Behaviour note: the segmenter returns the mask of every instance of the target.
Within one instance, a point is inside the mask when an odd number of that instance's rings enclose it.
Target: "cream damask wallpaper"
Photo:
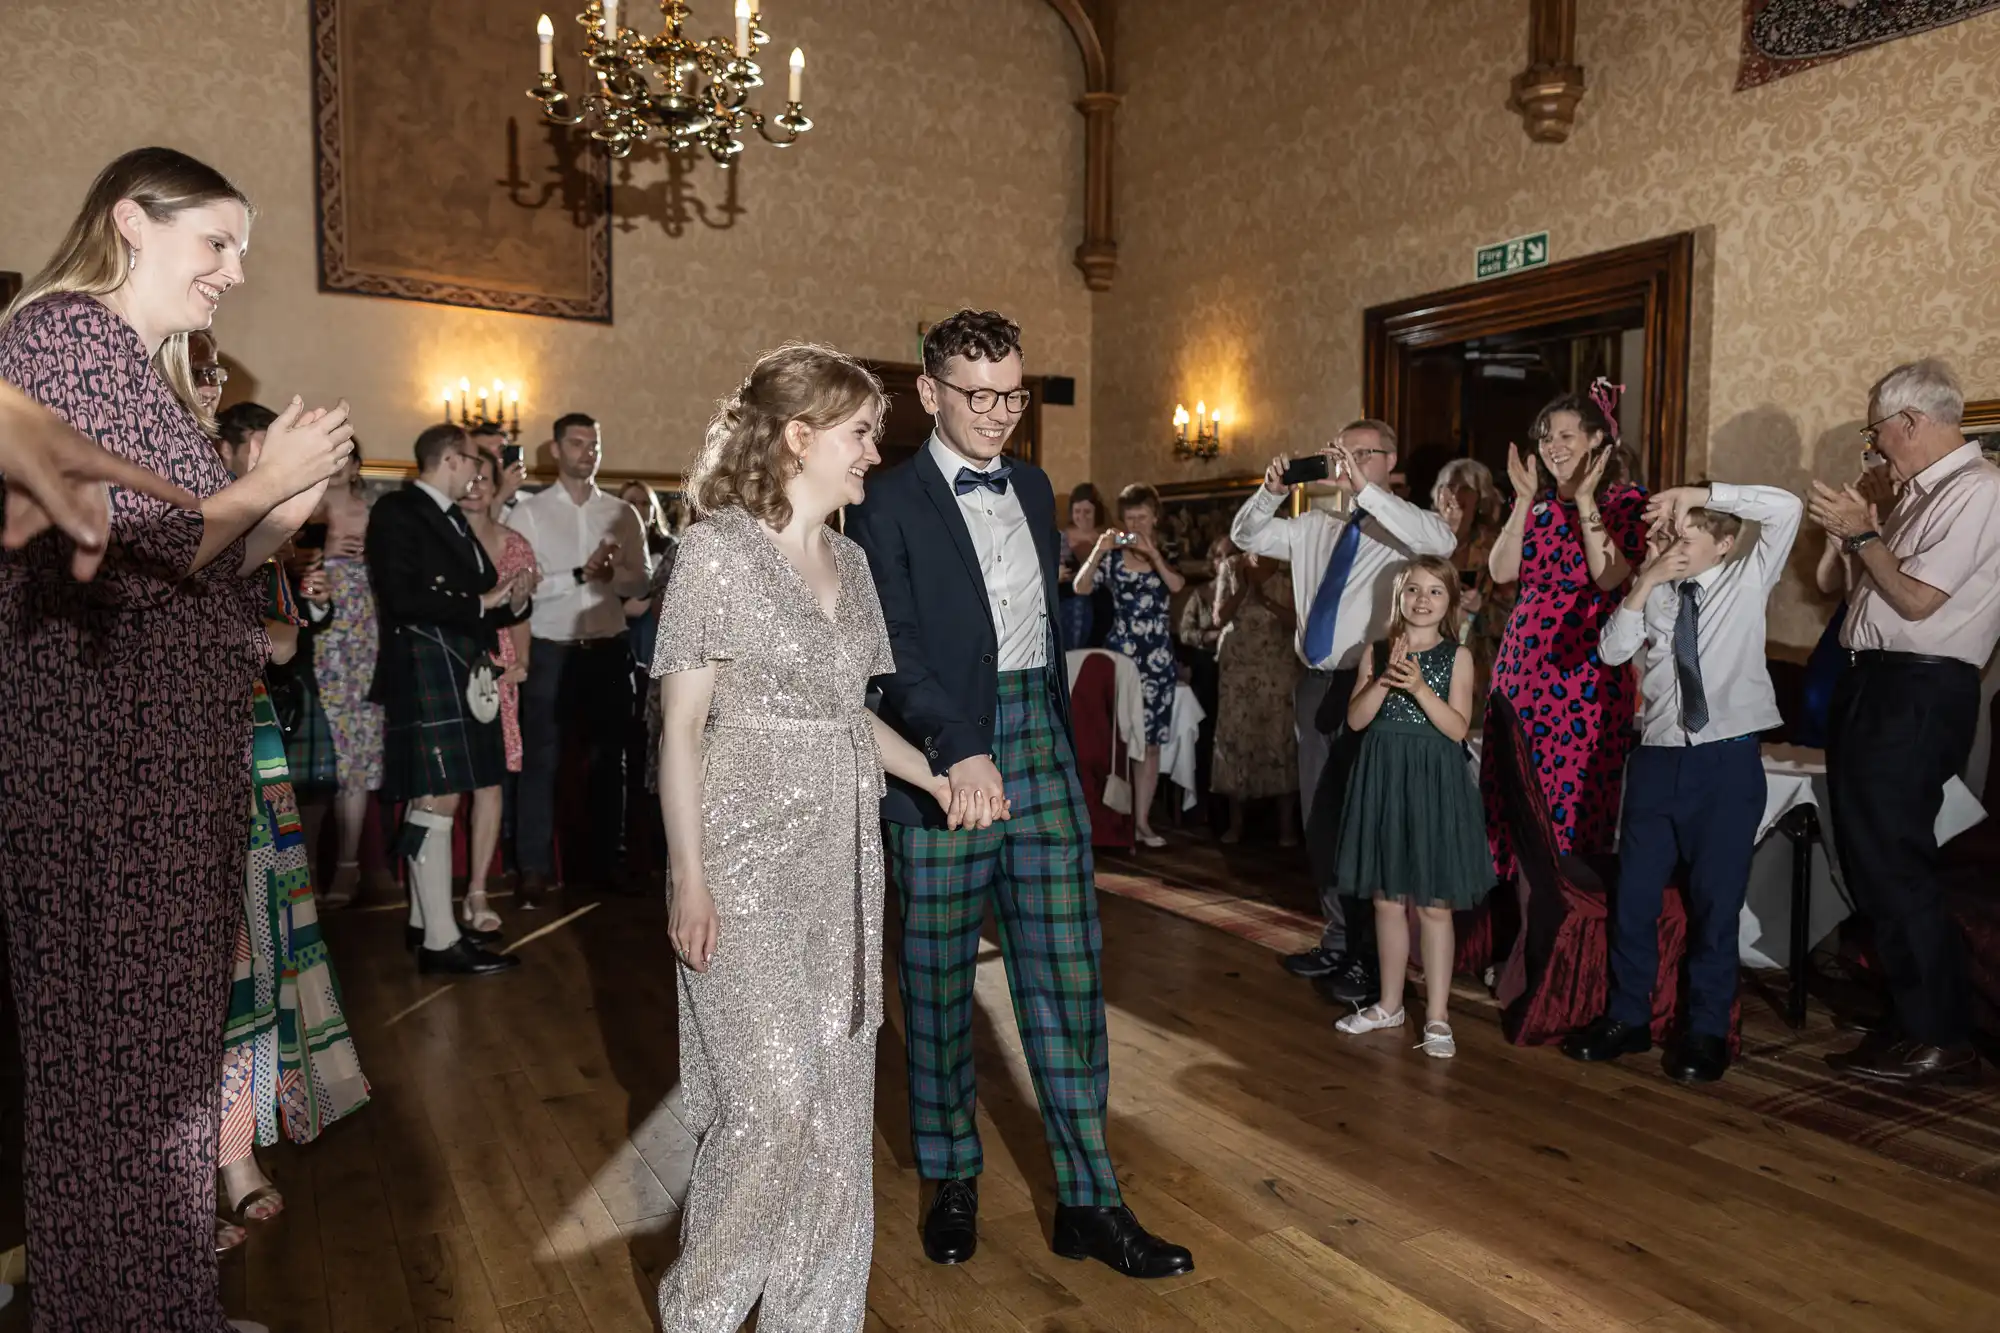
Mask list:
[[[1149,0],[1120,9],[1119,42],[1127,96],[1119,126],[1121,272],[1094,319],[1094,477],[1100,486],[1259,470],[1272,452],[1317,441],[1360,408],[1362,309],[1470,281],[1475,246],[1547,228],[1558,261],[1681,230],[1700,231],[1709,291],[1698,301],[1689,474],[1801,486],[1851,469],[1866,386],[1891,364],[1926,352],[1948,355],[1974,397],[2000,397],[2000,14],[1903,40],[1741,95],[1732,91],[1740,38],[1741,0],[1674,0],[1579,5],[1577,47],[1590,87],[1567,145],[1533,145],[1506,104],[1510,78],[1525,64],[1525,0]],[[1203,398],[1230,414],[1230,450],[1213,465],[1174,464],[1166,446],[1172,405]],[[1818,542],[1809,532],[1773,615],[1773,640],[1810,645],[1828,609],[1796,576]]]
[[[715,398],[732,387],[757,352],[788,338],[815,338],[879,360],[915,360],[917,325],[968,303],[1010,310],[1024,323],[1031,371],[1076,376],[1079,405],[1044,409],[1045,457],[1060,486],[1088,474],[1091,300],[1070,260],[1081,233],[1081,64],[1063,22],[1044,0],[770,0],[763,8],[775,37],[808,51],[806,98],[819,127],[805,144],[784,154],[753,142],[739,171],[740,215],[724,230],[694,219],[671,236],[662,168],[636,164],[614,240],[614,327],[317,292],[314,255],[308,7],[304,0],[0,0],[7,82],[0,96],[0,269],[39,269],[101,165],[127,148],[162,142],[209,160],[251,193],[259,209],[245,287],[226,298],[216,325],[226,356],[244,366],[260,398],[352,399],[369,456],[403,458],[448,379],[522,381],[525,443],[544,439],[553,414],[581,407],[605,420],[608,468],[678,470],[689,460]],[[522,32],[518,66],[492,74],[526,88],[535,72],[532,32]],[[690,181],[714,218],[723,198],[719,176],[703,168]],[[721,33],[729,0],[696,0],[695,13]],[[506,177],[504,153],[496,153],[489,176]]]

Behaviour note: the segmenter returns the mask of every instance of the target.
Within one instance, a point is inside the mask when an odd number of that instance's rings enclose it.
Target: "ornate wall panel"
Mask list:
[[[312,0],[315,146],[320,289],[609,323],[612,315],[610,231],[604,159],[580,136],[541,127],[522,91],[532,77],[532,27],[548,0]]]

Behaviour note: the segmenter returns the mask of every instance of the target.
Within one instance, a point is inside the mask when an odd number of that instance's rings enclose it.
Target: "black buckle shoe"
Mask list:
[[[512,969],[521,965],[519,956],[490,952],[462,937],[448,949],[436,951],[420,947],[416,954],[419,974],[487,975]]]
[[[1614,1060],[1624,1055],[1642,1054],[1652,1049],[1649,1028],[1634,1026],[1604,1015],[1564,1038],[1560,1047],[1562,1053],[1573,1059],[1584,1062],[1601,1062]]]
[[[923,1244],[926,1256],[935,1264],[952,1265],[970,1260],[977,1248],[977,1220],[978,1199],[976,1178],[940,1180],[922,1226]]]
[[[1671,1078],[1681,1083],[1705,1083],[1719,1081],[1730,1064],[1727,1039],[1711,1035],[1690,1035],[1663,1063],[1664,1072]]]
[[[1189,1250],[1151,1235],[1137,1222],[1129,1208],[1057,1205],[1050,1249],[1058,1256],[1072,1260],[1095,1259],[1127,1277],[1155,1279],[1193,1272],[1194,1264]]]

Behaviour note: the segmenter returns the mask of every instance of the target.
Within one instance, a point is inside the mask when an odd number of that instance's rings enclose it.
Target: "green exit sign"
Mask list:
[[[1475,280],[1483,280],[1528,269],[1547,266],[1550,256],[1549,233],[1545,231],[1480,248],[1476,251]]]

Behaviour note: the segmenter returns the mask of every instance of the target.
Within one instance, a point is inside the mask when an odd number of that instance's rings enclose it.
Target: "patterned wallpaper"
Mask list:
[[[1078,406],[1044,410],[1045,458],[1061,486],[1088,474],[1091,300],[1070,260],[1081,234],[1082,68],[1063,22],[1043,0],[770,0],[767,26],[781,43],[806,47],[808,108],[820,126],[805,144],[783,153],[753,142],[739,171],[739,216],[721,229],[674,205],[661,167],[639,164],[616,200],[625,215],[614,238],[615,325],[609,328],[316,291],[306,0],[153,0],[0,0],[6,43],[8,124],[18,129],[32,108],[35,133],[0,133],[0,269],[37,270],[46,259],[96,171],[121,150],[161,141],[208,159],[243,185],[260,207],[244,288],[227,298],[216,322],[225,353],[249,374],[230,383],[274,402],[296,391],[313,400],[350,397],[370,457],[403,458],[447,379],[523,381],[524,442],[543,439],[553,414],[579,407],[605,420],[608,468],[678,470],[688,461],[715,398],[732,387],[757,352],[790,337],[820,338],[862,356],[913,361],[917,325],[968,303],[1009,309],[1025,324],[1031,370],[1077,377]],[[717,221],[723,191],[713,170],[697,170],[686,183]],[[527,88],[535,70],[532,32],[522,32],[517,65],[492,74]],[[707,31],[725,30],[729,0],[696,0]],[[440,59],[452,59],[449,23],[439,23]],[[485,175],[505,178],[503,157]]]
[[[1128,95],[1119,121],[1120,276],[1095,313],[1093,475],[1100,486],[1259,470],[1271,453],[1319,439],[1359,409],[1363,308],[1469,281],[1475,246],[1547,228],[1557,261],[1690,228],[1702,233],[1689,474],[1799,486],[1850,470],[1866,387],[1887,366],[1922,353],[1948,354],[1973,396],[2000,398],[2000,13],[1899,41],[1754,91],[1734,94],[1741,0],[1580,5],[1578,50],[1590,87],[1567,145],[1533,145],[1506,104],[1509,80],[1525,62],[1525,4],[1477,0],[1148,0],[1120,11],[1120,58]],[[1228,453],[1211,465],[1175,464],[1166,446],[1175,401],[1220,403],[1232,419]],[[1828,608],[1805,584],[1819,538],[1808,532],[1773,612],[1773,641],[1810,645]]]

